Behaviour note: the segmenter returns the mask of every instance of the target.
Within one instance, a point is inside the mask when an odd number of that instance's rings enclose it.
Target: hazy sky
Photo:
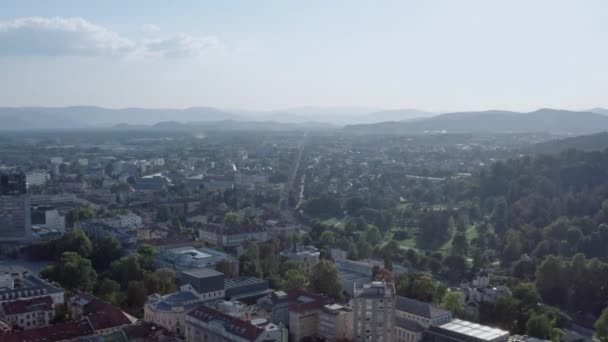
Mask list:
[[[305,106],[358,106],[388,108],[414,108],[437,111],[491,109],[531,110],[541,107],[580,109],[608,105],[608,0],[478,0],[358,1],[354,0],[260,1],[125,1],[55,1],[0,0],[0,106],[45,105],[81,105],[163,107],[214,106],[227,108],[272,109]]]

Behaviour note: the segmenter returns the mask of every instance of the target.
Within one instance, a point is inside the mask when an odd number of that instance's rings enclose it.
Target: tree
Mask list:
[[[452,312],[456,316],[460,316],[464,314],[464,297],[462,292],[456,291],[447,291],[443,297],[441,301],[441,307],[447,310]]]
[[[550,254],[541,264],[537,270],[536,275],[536,286],[543,299],[548,303],[557,304],[562,304],[566,296],[566,285],[567,283],[564,272],[564,264],[560,259]]]
[[[140,263],[140,256],[136,254],[125,257],[123,257],[113,262],[110,266],[110,270],[109,272],[110,278],[120,283],[122,288],[126,288],[131,281],[138,281],[143,279],[144,271]]]
[[[608,342],[608,307],[602,311],[602,313],[596,322],[595,321],[594,327],[596,331],[596,335],[597,339],[601,342]]]
[[[221,259],[216,265],[216,270],[224,274],[226,278],[231,278],[235,276],[236,276],[233,271],[233,269],[232,264],[228,261],[224,259]]]
[[[382,235],[380,231],[376,226],[372,225],[371,224],[366,233],[366,238],[369,243],[373,246],[377,245],[382,239]]]
[[[370,257],[372,253],[373,249],[373,246],[366,240],[360,237],[356,244],[357,254],[358,258],[361,259],[365,259]]]
[[[106,236],[96,241],[93,245],[93,251],[91,255],[91,260],[95,269],[99,271],[107,269],[112,262],[120,258],[121,252],[121,245],[118,240],[111,236]]]
[[[553,328],[551,322],[548,317],[544,314],[533,314],[528,320],[526,324],[526,333],[531,336],[543,339],[549,339],[551,336]]]
[[[40,273],[42,277],[55,281],[64,287],[70,290],[78,290],[90,292],[92,290],[97,279],[97,275],[89,259],[83,258],[78,254],[74,252],[66,252],[62,254],[59,262],[55,265],[50,265],[44,268]]]
[[[92,251],[92,243],[88,236],[80,229],[76,229],[66,233],[62,238],[57,241],[56,253],[58,258],[65,252],[74,252],[78,254],[83,258],[87,258],[91,255]]]
[[[153,272],[149,272],[144,274],[143,281],[145,287],[148,293],[157,293],[163,295],[170,293],[175,292],[177,288],[177,278],[176,274],[173,270],[166,268],[162,268]]]
[[[326,260],[322,260],[314,266],[311,272],[309,287],[313,292],[322,293],[338,301],[343,300],[342,289],[338,277],[338,272],[333,262]]]
[[[139,309],[143,306],[146,301],[148,294],[143,282],[141,281],[132,281],[128,283],[126,292],[127,298],[126,304],[130,307]]]
[[[110,303],[114,305],[121,305],[124,300],[124,294],[121,293],[120,288],[120,284],[113,280],[107,278],[102,280],[98,283],[96,287],[95,294],[101,299]]]
[[[304,274],[299,270],[295,269],[291,269],[286,272],[285,277],[285,281],[284,288],[287,289],[301,289],[305,287],[306,285],[306,278]]]
[[[232,212],[227,212],[224,216],[224,221],[226,225],[234,226],[238,224],[240,220],[240,216],[236,213]]]
[[[154,260],[157,253],[157,249],[155,247],[148,244],[142,244],[137,247],[137,253],[140,258],[140,264],[142,268],[149,271],[153,271],[155,268],[155,264]]]
[[[407,274],[403,274],[398,277],[396,283],[396,290],[398,295],[412,298],[426,302],[434,302],[437,294],[438,294],[438,286],[429,273],[409,273]],[[443,293],[438,299],[443,298]]]
[[[454,237],[452,241],[452,253],[456,255],[462,256],[466,256],[468,253],[468,242],[464,233],[459,233],[454,236]]]

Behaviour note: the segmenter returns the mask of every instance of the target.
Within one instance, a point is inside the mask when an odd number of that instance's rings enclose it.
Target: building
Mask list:
[[[1,304],[2,316],[7,322],[26,330],[48,326],[50,321],[55,318],[55,309],[53,299],[49,296],[44,296],[25,300],[21,300],[10,302],[5,302]]]
[[[33,274],[28,270],[18,267],[0,268],[0,303],[13,302],[13,301],[34,299],[48,296],[52,299],[54,305],[64,303],[64,290]]]
[[[192,269],[207,268],[215,269],[218,263],[222,262],[226,262],[230,267],[233,275],[238,275],[239,267],[238,260],[226,253],[208,248],[197,248],[190,246],[181,247],[165,249],[158,252],[155,259],[156,264],[160,268],[169,268],[179,272]]]
[[[448,322],[452,320],[452,315],[449,311],[438,308],[430,304],[413,299],[400,296],[395,296],[395,318],[393,334],[393,340],[399,342],[422,342],[424,330],[429,328],[432,325],[440,325]]]
[[[195,294],[188,292],[180,291],[163,296],[156,294],[150,295],[144,307],[144,321],[151,322],[163,327],[169,331],[176,333],[178,335],[184,335],[185,321],[186,314],[193,310],[203,303]]]
[[[395,291],[394,284],[382,282],[373,282],[368,284],[358,285],[354,288],[354,324],[355,330],[354,337],[354,341],[386,342],[391,340],[393,332],[395,297]]]
[[[491,276],[487,271],[481,270],[470,283],[463,283],[460,287],[460,291],[463,292],[465,308],[468,315],[477,319],[479,315],[479,307],[483,302],[495,303],[498,298],[505,296],[510,296],[511,292],[507,286],[501,285],[493,286],[491,283]]]
[[[301,265],[304,272],[310,273],[313,267],[319,262],[320,256],[320,252],[316,247],[307,245],[298,246],[295,242],[292,247],[281,252],[280,256],[288,259],[297,261]]]
[[[24,173],[17,173],[15,174],[0,174],[0,243],[5,242],[26,242],[32,239],[30,198],[26,191],[26,178]]]
[[[26,173],[26,187],[29,188],[32,186],[44,186],[50,178],[50,176],[48,172],[41,170],[34,170]]]
[[[69,300],[68,308],[72,315],[70,320],[43,327],[26,330],[19,330],[3,333],[0,337],[0,341],[5,342],[44,341],[98,341],[99,336],[120,336],[124,333],[123,329],[134,323],[136,319],[128,315],[119,309],[109,304],[102,301],[91,295],[84,293],[78,293]],[[107,340],[118,341],[122,340],[114,338]]]
[[[191,342],[261,342],[275,342],[286,341],[285,332],[283,328],[265,319],[255,319],[250,321],[246,321],[226,314],[206,306],[200,306],[186,316],[186,341]]]
[[[455,319],[447,323],[440,325],[432,325],[424,333],[424,341],[433,342],[506,342],[509,337],[509,332],[471,322],[458,319]]]
[[[255,303],[259,299],[274,291],[269,288],[269,284],[267,280],[249,276],[243,276],[225,280],[225,298],[231,300],[236,300],[251,304]]]
[[[52,230],[55,230],[64,234],[66,226],[65,227],[66,222],[65,215],[63,215],[56,209],[52,209],[50,210],[45,210],[44,214],[45,216],[45,227]]]
[[[297,341],[305,337],[320,337],[320,317],[322,309],[325,305],[333,303],[329,298],[302,290],[295,289],[284,291],[277,291],[259,300],[258,305],[269,313],[271,321],[289,328],[290,340]]]
[[[228,248],[234,248],[239,246],[248,241],[265,242],[270,240],[270,235],[265,227],[256,225],[243,225],[229,226],[222,224],[205,224],[199,230],[199,236],[201,240],[212,245]]]
[[[336,304],[328,304],[323,306],[319,318],[319,333],[320,337],[325,339],[325,341],[333,341],[352,340],[354,332],[354,317],[352,309]]]
[[[157,192],[162,190],[166,188],[171,184],[171,180],[165,176],[158,174],[151,175],[145,176],[135,182],[134,188],[136,191],[151,192]]]
[[[180,273],[180,291],[189,292],[196,296],[201,302],[224,298],[225,294],[224,281],[224,274],[212,269],[196,269],[192,270],[184,271]]]
[[[338,271],[338,277],[345,292],[352,296],[353,294],[353,290],[356,285],[360,285],[368,283],[373,276],[374,268],[384,268],[384,261],[380,259],[371,258],[369,259],[364,259],[355,261],[343,259],[335,259],[336,267]],[[393,274],[396,276],[408,273],[408,268],[395,264],[393,266]]]

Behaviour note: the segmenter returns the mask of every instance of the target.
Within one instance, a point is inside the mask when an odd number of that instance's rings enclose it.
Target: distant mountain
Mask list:
[[[608,132],[602,132],[596,134],[579,136],[547,141],[531,145],[525,149],[524,153],[536,153],[553,154],[562,152],[570,149],[574,149],[586,151],[602,151],[608,148]]]
[[[542,109],[537,111],[526,113],[503,111],[464,112],[443,114],[420,120],[400,122],[390,122],[362,125],[352,125],[344,127],[346,131],[357,133],[390,134],[436,132],[461,133],[510,133],[547,132],[559,134],[588,134],[608,130],[608,116],[589,112],[578,112],[550,109]]]
[[[608,115],[608,109],[597,107],[599,108],[594,108],[587,111],[599,114]]]
[[[406,121],[418,119],[427,118],[431,116],[436,115],[436,113],[427,112],[415,109],[397,109],[395,110],[387,110],[379,111],[367,114],[358,118],[358,123],[391,122]]]
[[[184,109],[156,109],[134,108],[112,109],[89,106],[77,106],[73,107],[26,107],[20,108],[0,107],[0,120],[7,120],[11,118],[20,122],[12,125],[0,125],[0,129],[10,130],[50,128],[54,129],[59,128],[71,129],[76,128],[91,128],[103,126],[109,127],[121,123],[135,125],[150,125],[170,119],[181,122],[204,121],[235,120],[240,119],[236,115],[209,107],[195,107]]]

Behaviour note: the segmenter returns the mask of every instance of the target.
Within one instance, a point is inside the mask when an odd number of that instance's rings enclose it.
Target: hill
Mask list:
[[[602,151],[608,148],[608,132],[602,132],[596,134],[579,136],[542,142],[530,146],[525,149],[524,153],[536,153],[553,154],[562,152],[571,149],[575,149],[585,151]]]
[[[345,130],[356,133],[389,134],[419,134],[427,132],[474,133],[512,133],[549,132],[559,134],[588,134],[608,130],[608,116],[589,112],[578,112],[550,109],[542,109],[537,111],[526,113],[492,110],[494,111],[448,113],[421,120],[400,122],[388,122],[373,124],[345,126]]]

